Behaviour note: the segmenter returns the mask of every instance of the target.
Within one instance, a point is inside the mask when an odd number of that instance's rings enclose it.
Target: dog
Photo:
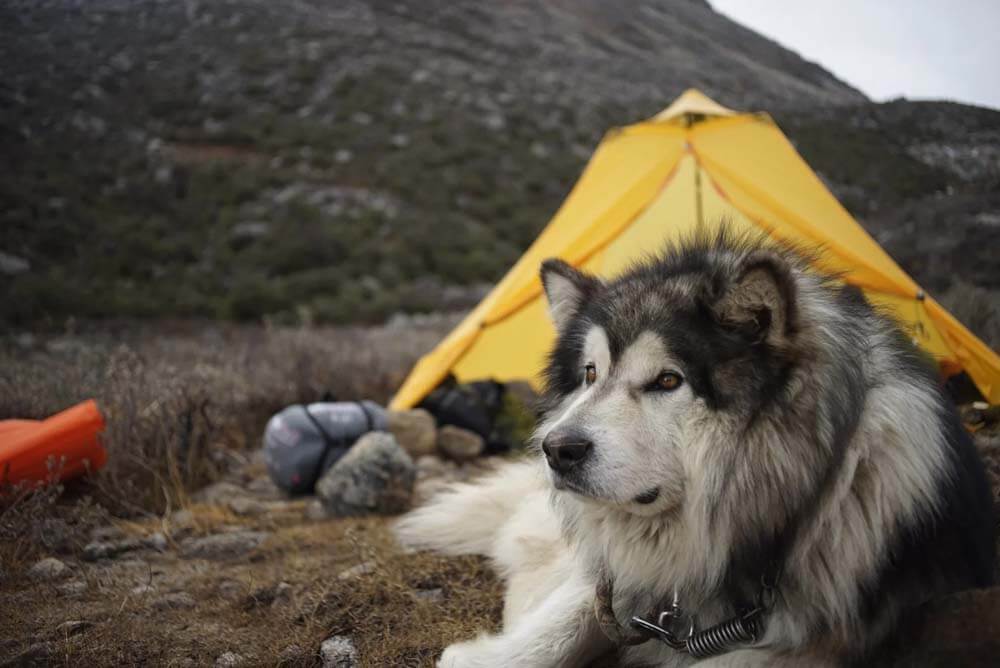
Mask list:
[[[502,632],[449,646],[439,665],[458,668],[582,666],[612,651],[625,666],[836,666],[862,664],[889,641],[904,612],[935,596],[993,582],[995,532],[990,489],[975,448],[940,385],[933,365],[890,318],[871,306],[860,291],[814,269],[817,255],[761,237],[737,234],[724,225],[688,238],[606,282],[556,259],[543,262],[540,275],[557,336],[544,376],[546,389],[531,457],[504,466],[482,481],[455,485],[401,519],[395,529],[403,544],[448,553],[489,556],[506,584]]]

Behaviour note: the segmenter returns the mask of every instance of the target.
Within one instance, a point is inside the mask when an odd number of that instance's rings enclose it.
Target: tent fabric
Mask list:
[[[843,280],[862,289],[870,301],[894,316],[914,341],[938,361],[945,376],[965,370],[990,404],[1000,403],[1000,358],[919,287],[835,199],[768,115],[733,112],[692,89],[650,120],[609,132],[596,150],[576,186],[540,236],[480,304],[432,351],[420,359],[390,404],[393,409],[411,408],[450,373],[462,381],[492,378],[501,381],[524,379],[536,385],[555,334],[547,315],[538,272],[542,261],[553,256],[605,277],[613,277],[639,259],[694,231],[697,227],[725,219],[737,228],[762,230],[778,240],[821,249],[817,268],[842,275]]]

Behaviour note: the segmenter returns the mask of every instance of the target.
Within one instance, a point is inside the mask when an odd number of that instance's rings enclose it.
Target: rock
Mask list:
[[[159,552],[163,552],[167,550],[168,544],[166,537],[162,532],[156,532],[142,539],[142,543],[143,547],[155,550]]]
[[[321,477],[316,486],[316,494],[322,501],[327,514],[335,516],[356,516],[370,513],[391,514],[402,512],[409,507],[415,479],[415,467],[411,458],[388,432],[371,432],[361,437],[349,451]]]
[[[434,417],[427,411],[422,409],[415,409],[406,411],[388,411],[388,420],[389,430],[403,448],[410,456],[415,458],[435,453],[436,443],[436,425]]]
[[[38,581],[50,581],[59,579],[68,576],[70,572],[70,568],[63,562],[55,558],[50,557],[41,560],[37,562],[28,570],[27,575],[31,578]]]
[[[230,237],[237,241],[250,240],[254,240],[268,235],[271,231],[271,227],[270,223],[263,221],[246,221],[235,224],[230,232]]]
[[[321,664],[323,668],[353,668],[358,665],[358,654],[353,642],[348,636],[332,636],[322,642],[320,649]]]
[[[195,607],[196,603],[194,598],[189,594],[185,592],[168,593],[152,602],[152,606],[155,610],[188,609]]]
[[[244,497],[237,497],[228,501],[227,505],[232,512],[239,516],[256,516],[262,514],[267,510],[265,505],[258,500]]]
[[[421,589],[416,591],[414,595],[417,599],[433,603],[439,603],[443,598],[443,590],[440,588],[433,588],[429,589]]]
[[[149,584],[141,584],[134,587],[130,590],[130,593],[135,596],[146,596],[152,594],[156,592],[156,588]]]
[[[284,494],[269,477],[261,477],[251,480],[246,486],[246,491],[257,497],[267,500],[275,500],[283,498]]]
[[[352,579],[373,572],[377,566],[376,562],[372,561],[367,561],[347,569],[338,574],[337,578],[340,580]]]
[[[84,620],[73,620],[61,623],[56,628],[56,635],[59,637],[66,637],[78,634],[93,626],[93,622]]]
[[[226,652],[217,658],[214,664],[215,668],[232,668],[246,664],[243,655],[232,652]]]
[[[57,589],[61,595],[68,597],[76,597],[81,595],[86,592],[88,585],[86,581],[77,579],[68,581],[59,585]]]
[[[229,559],[240,557],[257,548],[270,534],[264,531],[234,531],[230,533],[215,534],[198,538],[185,538],[181,543],[181,556],[190,559]]]
[[[480,456],[485,448],[485,442],[483,438],[474,432],[452,425],[447,425],[438,430],[437,447],[444,455],[456,461],[467,461]]]
[[[30,270],[31,265],[29,261],[20,257],[0,251],[0,274],[11,275],[16,275]]]
[[[136,538],[129,538],[118,541],[92,542],[85,546],[83,551],[82,556],[85,561],[96,561],[102,559],[109,559],[117,557],[118,555],[144,547],[143,541]]]
[[[222,505],[235,498],[247,496],[245,490],[240,486],[228,481],[222,481],[211,484],[194,494],[193,498],[197,501],[205,503]]]
[[[311,499],[305,506],[303,510],[304,517],[309,520],[321,520],[329,518],[327,512],[321,500],[317,499]]]

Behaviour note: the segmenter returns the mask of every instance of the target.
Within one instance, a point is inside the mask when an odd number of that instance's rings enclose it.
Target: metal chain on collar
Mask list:
[[[595,593],[595,613],[598,623],[607,637],[618,646],[638,645],[655,637],[673,649],[699,659],[726,653],[755,642],[761,637],[764,629],[764,616],[773,606],[776,599],[776,579],[773,584],[762,578],[760,591],[754,606],[742,613],[702,631],[696,630],[695,616],[686,614],[680,605],[676,589],[670,607],[659,613],[656,624],[637,616],[631,619],[632,629],[625,629],[619,623],[613,609],[613,581],[606,569],[601,571]]]

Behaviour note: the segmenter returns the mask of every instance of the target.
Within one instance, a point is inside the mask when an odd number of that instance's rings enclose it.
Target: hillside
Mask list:
[[[165,316],[275,320],[284,323],[378,321],[395,312],[467,308],[512,263],[554,212],[606,128],[653,114],[687,86],[697,86],[734,108],[768,108],[836,191],[898,259],[934,290],[945,290],[956,278],[994,288],[1000,277],[989,243],[995,247],[1000,113],[952,105],[900,102],[877,106],[815,64],[738,25],[697,0],[653,0],[615,5],[595,0],[496,3],[383,1],[266,3],[247,0],[206,2],[7,2],[1,8],[0,145],[12,169],[0,187],[0,319],[16,326],[61,325],[66,317]],[[929,267],[928,250],[946,259]]]

